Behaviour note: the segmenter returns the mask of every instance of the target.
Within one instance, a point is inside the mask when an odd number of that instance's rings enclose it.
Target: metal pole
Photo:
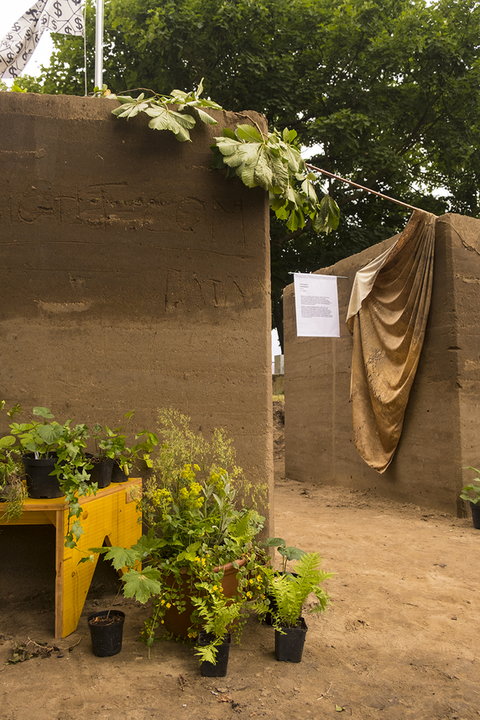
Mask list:
[[[96,15],[95,38],[95,76],[94,83],[95,87],[101,89],[103,85],[103,45],[104,23],[104,0],[96,0]]]

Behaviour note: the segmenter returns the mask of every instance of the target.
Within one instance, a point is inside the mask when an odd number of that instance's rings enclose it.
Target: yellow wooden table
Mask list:
[[[104,489],[98,491],[96,495],[83,497],[79,500],[83,510],[81,521],[84,531],[77,543],[77,549],[65,548],[64,540],[68,524],[68,508],[63,497],[52,499],[26,499],[21,516],[12,521],[1,520],[3,502],[0,504],[0,525],[38,525],[51,524],[55,526],[56,532],[55,637],[65,637],[76,630],[85,602],[97,562],[98,556],[92,562],[78,563],[91,547],[100,547],[105,544],[129,547],[139,539],[142,531],[139,512],[136,501],[140,491],[142,482],[140,478],[132,478],[123,483],[115,483]]]

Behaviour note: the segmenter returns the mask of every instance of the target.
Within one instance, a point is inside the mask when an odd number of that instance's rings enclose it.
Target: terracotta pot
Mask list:
[[[181,589],[184,594],[186,603],[186,609],[181,613],[174,607],[167,609],[164,618],[164,627],[171,633],[176,636],[183,637],[187,637],[188,630],[191,626],[191,617],[194,607],[189,598],[192,594],[191,579],[185,571],[184,578]],[[238,584],[237,575],[238,570],[231,562],[223,566],[224,573],[222,579],[222,586],[225,597],[233,597],[237,591]],[[236,564],[240,567],[246,564],[246,559],[241,559]],[[175,580],[172,576],[171,587],[177,587]],[[218,572],[222,568],[216,567],[213,572]]]

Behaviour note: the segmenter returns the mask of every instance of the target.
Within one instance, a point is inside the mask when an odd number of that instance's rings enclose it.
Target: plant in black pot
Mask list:
[[[283,575],[287,573],[288,563],[301,558],[306,552],[294,546],[287,546],[286,542],[283,538],[275,537],[273,538],[269,538],[265,543],[265,547],[274,547],[281,557],[281,569],[273,571],[277,575]],[[276,607],[275,598],[269,593],[267,596],[267,603],[269,606],[269,610],[265,613],[264,622],[269,625],[273,625],[272,611],[275,611]]]
[[[470,504],[473,526],[476,529],[480,529],[480,470],[473,467],[464,468],[473,471],[478,474],[471,482],[463,487],[459,497]]]
[[[151,453],[158,443],[158,438],[154,433],[145,430],[136,433],[132,444],[127,444],[127,433],[122,427],[113,428],[97,424],[93,426],[92,435],[95,445],[95,452],[91,461],[93,466],[91,479],[97,482],[99,487],[105,487],[112,482],[123,482],[127,480],[134,464],[141,460],[148,469],[152,467]],[[130,420],[135,412],[131,411],[125,414],[124,418]]]
[[[288,573],[281,575],[271,572],[269,587],[269,593],[275,598],[275,607],[271,609],[275,631],[275,653],[277,660],[293,662],[301,662],[307,627],[301,612],[308,610],[310,612],[320,612],[326,609],[329,599],[321,584],[332,575],[320,569],[320,557],[318,553],[305,553],[295,566],[295,573]],[[306,607],[306,601],[312,593],[315,598],[314,603]]]
[[[114,466],[119,464],[127,451],[126,436],[122,433],[120,429],[114,429],[96,423],[91,431],[95,446],[95,451],[90,460],[92,466],[90,470],[92,482],[95,482],[99,488],[104,488],[111,484]]]
[[[92,649],[93,654],[99,657],[108,657],[117,654],[121,651],[123,638],[123,631],[125,615],[122,611],[110,609],[93,613],[88,616],[88,625],[91,637]]]
[[[202,628],[198,635],[195,652],[201,663],[200,667],[201,675],[207,677],[224,677],[227,673],[231,635],[239,627],[244,601],[239,598],[226,598],[219,586],[217,591],[210,583],[205,583],[204,587],[197,588],[206,594],[192,599],[192,603],[196,609],[196,615]]]
[[[69,508],[69,520],[65,543],[69,547],[75,547],[76,541],[83,531],[79,519],[82,513],[79,497],[96,493],[97,486],[89,482],[90,478],[87,471],[88,459],[85,452],[88,430],[85,424],[73,425],[71,419],[61,423],[57,422],[48,408],[36,407],[32,409],[33,419],[22,423],[12,422],[9,426],[11,435],[16,438],[16,446],[22,450],[28,492],[29,496],[35,498],[55,498],[64,496]]]

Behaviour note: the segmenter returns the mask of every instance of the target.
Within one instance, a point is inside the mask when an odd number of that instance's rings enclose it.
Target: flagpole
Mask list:
[[[95,38],[95,76],[94,83],[95,87],[101,89],[103,85],[103,45],[104,23],[104,0],[96,0],[96,15]]]

